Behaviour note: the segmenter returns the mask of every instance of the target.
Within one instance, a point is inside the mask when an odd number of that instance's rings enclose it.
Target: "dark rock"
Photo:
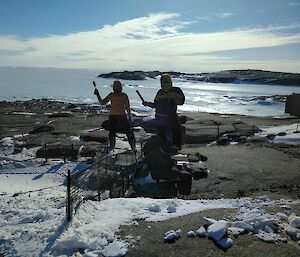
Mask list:
[[[37,151],[36,156],[38,158],[69,158],[76,159],[78,155],[78,153],[79,147],[77,146],[78,147],[71,145],[51,144],[49,144],[41,148]]]
[[[274,134],[270,134],[266,136],[267,139],[273,141],[271,140],[275,140],[273,139],[277,136]]]
[[[127,80],[145,80],[146,76],[147,78],[147,73],[142,71],[125,71],[121,72],[113,72],[105,74],[101,74],[97,76],[99,77],[106,78],[111,78]]]
[[[194,153],[196,154],[188,154],[188,161],[193,162],[197,162],[202,161],[200,162],[205,162],[209,159],[207,157],[199,153]]]
[[[71,103],[69,103],[66,108],[69,109],[74,109],[78,107],[78,105]]]
[[[74,115],[70,112],[54,112],[56,113],[49,114],[48,117],[51,118],[66,117],[74,117]]]
[[[188,161],[191,162],[199,162],[200,161],[200,157],[196,154],[188,154]]]
[[[288,134],[285,132],[281,132],[276,135],[278,136],[286,136]]]
[[[108,133],[107,131],[99,130],[97,131],[96,131],[85,133],[81,135],[80,136],[80,140],[87,142],[92,141],[103,143],[107,143],[108,137]]]
[[[36,134],[40,133],[51,132],[55,130],[55,128],[49,125],[42,125],[37,127],[36,127],[32,129],[29,133],[30,134]]]
[[[191,174],[194,180],[198,180],[202,178],[206,178],[208,175],[208,169],[201,163],[195,163],[193,162],[186,165],[184,165],[183,169]]]
[[[108,78],[112,78],[126,80],[144,80],[148,77],[153,78],[155,78],[160,75],[164,73],[167,73],[174,77],[180,77],[180,76],[185,73],[175,72],[169,72],[151,71],[125,71],[121,72],[113,72],[105,74],[101,74],[97,76],[99,77]]]

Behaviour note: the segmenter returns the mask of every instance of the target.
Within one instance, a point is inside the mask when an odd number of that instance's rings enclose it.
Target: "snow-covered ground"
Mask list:
[[[233,237],[227,237],[223,238],[225,234],[240,234],[244,232],[250,232],[262,240],[272,242],[290,240],[279,234],[277,227],[299,240],[300,230],[300,218],[293,215],[289,209],[294,204],[299,204],[299,201],[291,201],[285,200],[271,201],[267,197],[232,199],[206,200],[156,199],[144,198],[129,198],[108,199],[100,202],[88,201],[82,203],[71,223],[67,223],[65,217],[65,186],[56,182],[63,182],[63,175],[67,170],[75,167],[76,163],[65,163],[56,173],[46,174],[47,166],[40,167],[36,166],[30,169],[37,174],[44,175],[37,178],[41,185],[35,184],[30,193],[26,192],[29,188],[22,186],[25,177],[28,182],[32,179],[32,184],[36,183],[28,169],[23,171],[17,179],[15,174],[9,174],[7,169],[4,174],[0,174],[1,181],[6,178],[9,183],[0,184],[3,191],[8,193],[0,196],[0,211],[1,215],[0,224],[1,229],[0,242],[0,252],[4,252],[8,256],[81,256],[78,252],[79,248],[84,250],[83,256],[123,256],[130,245],[134,244],[140,238],[133,238],[129,236],[127,240],[122,240],[116,235],[121,225],[137,224],[140,219],[150,222],[165,220],[205,210],[223,208],[231,208],[235,210],[231,220],[219,221],[208,219],[199,222],[199,227],[195,227],[195,231],[206,224],[210,225],[207,230],[202,231],[202,235],[216,238],[220,244],[229,245],[234,243]],[[265,209],[272,206],[280,207],[282,211],[271,215],[266,213]],[[182,230],[182,236],[190,236],[191,232]],[[13,192],[19,195],[12,197]],[[163,240],[165,235],[161,235]]]
[[[268,138],[270,142],[279,143],[298,145],[300,144],[300,124],[292,124],[290,125],[279,126],[271,127],[263,127],[261,128],[262,132],[258,133],[259,136],[268,137]]]
[[[71,223],[66,223],[65,206],[65,175],[68,170],[75,170],[79,164],[75,162],[69,162],[65,163],[58,161],[42,165],[42,160],[36,159],[28,160],[23,151],[23,156],[27,161],[23,162],[13,161],[13,155],[7,161],[1,154],[0,184],[1,188],[0,197],[0,226],[1,230],[0,239],[0,251],[8,256],[80,256],[79,249],[83,252],[82,256],[121,256],[125,255],[129,247],[140,239],[129,236],[126,240],[118,238],[117,233],[122,225],[138,224],[140,219],[150,222],[161,221],[205,210],[223,208],[232,208],[234,215],[229,219],[217,221],[211,219],[199,220],[199,227],[195,227],[193,231],[181,231],[181,228],[175,228],[178,241],[183,236],[193,237],[197,235],[201,237],[211,237],[221,246],[226,248],[234,244],[234,236],[244,233],[251,233],[261,240],[269,242],[286,241],[291,237],[295,240],[300,240],[300,218],[294,215],[290,209],[295,204],[299,204],[299,201],[280,200],[272,201],[267,197],[232,199],[206,200],[157,199],[143,198],[129,198],[108,199],[100,202],[88,201],[82,203]],[[281,207],[281,211],[273,214],[268,214],[265,209],[273,206]],[[172,238],[172,232],[166,231],[166,235],[161,235],[163,240]],[[25,151],[29,154],[33,151]],[[285,233],[278,233],[285,230]],[[204,228],[205,223],[208,227]]]
[[[71,223],[66,223],[65,207],[66,195],[65,176],[68,170],[75,171],[80,163],[53,161],[43,165],[43,160],[34,158],[34,154],[37,149],[25,149],[17,155],[12,154],[13,141],[21,142],[22,135],[12,138],[6,138],[1,140],[3,150],[0,154],[0,253],[4,253],[8,256],[82,256],[121,256],[125,255],[129,247],[139,239],[130,236],[125,240],[118,237],[117,233],[121,225],[137,224],[140,219],[150,222],[161,221],[205,210],[223,208],[233,209],[232,217],[217,221],[211,219],[199,220],[199,226],[194,228],[194,231],[181,231],[181,228],[174,228],[175,233],[166,230],[166,235],[161,235],[162,239],[169,239],[174,235],[178,241],[182,236],[195,237],[194,235],[201,237],[211,237],[221,246],[226,248],[234,243],[234,236],[244,233],[249,233],[261,240],[268,242],[295,240],[300,242],[300,218],[293,213],[292,206],[300,203],[300,201],[282,200],[272,201],[266,196],[254,198],[207,200],[156,199],[144,198],[129,198],[108,199],[100,202],[88,201],[82,203],[79,208]],[[291,142],[299,142],[299,133],[292,133],[296,128],[296,124],[284,127],[264,128],[263,137],[271,133],[276,134],[274,141],[278,137],[278,133],[282,132],[280,138],[284,138],[289,135],[294,135],[297,139]],[[267,214],[266,209],[275,206],[281,208],[277,213]],[[79,249],[82,249],[82,254],[78,253]]]

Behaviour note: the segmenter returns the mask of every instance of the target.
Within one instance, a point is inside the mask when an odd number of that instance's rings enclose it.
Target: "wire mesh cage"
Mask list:
[[[108,152],[104,150],[97,152],[95,162],[85,168],[73,173],[68,170],[67,183],[66,212],[68,221],[71,221],[73,215],[76,211],[82,201],[87,200],[95,200],[99,201],[108,197],[120,197],[124,196],[126,191],[130,185],[130,181],[136,170],[136,155],[134,151],[123,149],[115,149],[115,152]]]

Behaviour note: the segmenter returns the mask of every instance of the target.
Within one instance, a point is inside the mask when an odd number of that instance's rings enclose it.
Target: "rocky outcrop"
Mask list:
[[[114,72],[103,74],[98,75],[98,77],[107,78],[121,79],[126,80],[144,80],[148,77],[151,78],[155,78],[164,73],[169,73],[172,77],[187,80],[199,81],[215,83],[249,83],[260,84],[279,85],[296,86],[300,86],[300,74],[295,73],[277,72],[268,71],[260,70],[247,69],[245,70],[230,70],[217,72],[207,73],[193,73],[171,72],[149,71],[132,71]]]
[[[176,72],[170,72],[150,71],[124,71],[122,72],[114,72],[103,74],[98,75],[98,77],[106,78],[110,78],[128,80],[144,80],[148,77],[149,78],[155,78],[160,75],[166,73],[167,73],[174,77],[177,77],[181,75],[184,75],[184,73]]]

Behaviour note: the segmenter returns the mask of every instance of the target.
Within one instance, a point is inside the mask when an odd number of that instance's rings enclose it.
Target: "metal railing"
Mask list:
[[[108,152],[105,150],[96,153],[96,162],[79,171],[72,173],[68,170],[67,181],[67,186],[66,209],[67,220],[71,222],[73,214],[74,214],[82,201],[89,199],[99,201],[104,198],[111,197],[123,197],[130,185],[130,181],[136,170],[136,155],[133,151],[119,148],[114,152]]]

